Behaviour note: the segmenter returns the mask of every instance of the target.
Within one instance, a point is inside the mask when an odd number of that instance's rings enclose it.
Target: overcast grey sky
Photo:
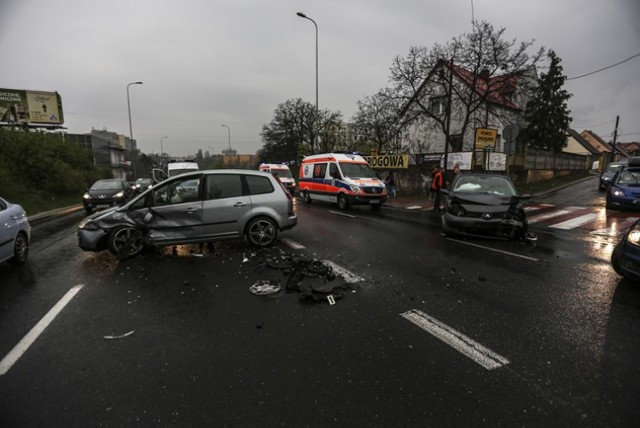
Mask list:
[[[51,3],[40,0],[0,0],[1,88],[56,91],[61,94],[68,133],[88,133],[93,127],[129,135],[126,89],[129,82],[143,81],[143,85],[130,86],[133,135],[143,153],[159,152],[161,136],[165,151],[174,156],[193,155],[200,149],[218,153],[228,145],[227,124],[231,131],[231,146],[240,153],[255,153],[262,145],[259,135],[263,125],[270,122],[277,105],[298,97],[315,104],[315,28],[312,22],[295,15],[299,10],[315,20],[319,28],[319,108],[342,112],[345,121],[350,120],[357,108],[357,101],[387,86],[391,62],[398,55],[405,55],[412,45],[432,46],[471,31],[472,0],[59,0]],[[473,17],[507,29],[507,38],[522,41],[535,40],[535,47],[553,48],[561,59],[566,77],[578,76],[617,63],[640,52],[640,0],[473,0]],[[574,95],[569,104],[573,119],[572,127],[578,131],[591,129],[608,141],[612,136],[616,115],[620,115],[619,141],[640,141],[640,56],[621,65],[586,77],[568,81],[565,88]]]

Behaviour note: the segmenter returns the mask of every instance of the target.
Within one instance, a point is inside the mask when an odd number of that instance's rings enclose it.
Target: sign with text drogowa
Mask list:
[[[497,138],[497,129],[481,128],[477,128],[475,134],[475,150],[483,150],[485,149],[490,150],[495,150],[496,146]]]
[[[0,124],[22,124],[60,125],[64,123],[61,100],[60,95],[56,92],[33,91],[8,89],[0,88]]]
[[[377,169],[407,169],[409,165],[409,155],[380,155],[376,156],[362,156],[369,164],[372,168]]]

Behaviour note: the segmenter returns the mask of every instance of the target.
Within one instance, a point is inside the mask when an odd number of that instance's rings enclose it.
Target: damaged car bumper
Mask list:
[[[456,234],[479,237],[502,239],[513,239],[517,238],[523,234],[525,230],[525,222],[515,219],[496,218],[487,213],[483,214],[478,217],[463,217],[454,215],[449,212],[445,212],[442,217],[442,226],[446,234]]]

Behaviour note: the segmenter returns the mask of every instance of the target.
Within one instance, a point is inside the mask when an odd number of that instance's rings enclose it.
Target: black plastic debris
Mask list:
[[[331,267],[316,259],[311,259],[301,255],[287,253],[281,249],[267,248],[252,254],[252,258],[257,262],[257,269],[263,275],[268,277],[273,275],[273,271],[279,272],[282,276],[285,286],[286,293],[299,293],[302,302],[327,302],[332,305],[337,300],[344,297],[345,291],[351,289],[351,285],[340,279]],[[263,280],[263,282],[272,283],[274,280]]]

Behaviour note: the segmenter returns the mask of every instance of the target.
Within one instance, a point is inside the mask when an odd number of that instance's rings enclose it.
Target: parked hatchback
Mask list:
[[[120,179],[103,179],[95,182],[87,191],[83,197],[83,204],[86,212],[90,214],[97,209],[121,204],[127,201],[133,193],[131,186],[126,180]]]
[[[628,160],[612,162],[607,165],[603,170],[600,175],[599,184],[599,190],[607,190],[613,178],[618,171],[627,164]]]
[[[268,173],[249,170],[207,170],[184,174],[166,180],[134,198],[123,206],[95,214],[82,221],[78,228],[79,247],[87,251],[101,251],[107,249],[122,258],[135,255],[141,251],[145,245],[164,246],[247,238],[250,243],[257,246],[268,246],[275,242],[279,232],[293,228],[297,223],[297,215],[294,210],[292,197],[275,177]]]
[[[0,262],[7,261],[14,264],[21,264],[25,262],[28,256],[31,233],[31,229],[26,212],[20,205],[12,203],[0,197]]]

